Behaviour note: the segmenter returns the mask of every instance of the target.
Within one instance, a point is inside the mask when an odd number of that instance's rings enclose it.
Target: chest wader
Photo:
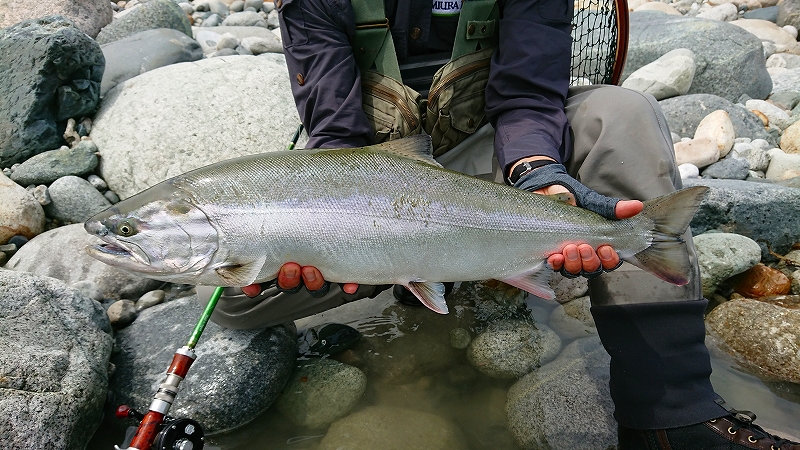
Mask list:
[[[495,0],[473,0],[464,2],[460,13],[453,50],[449,60],[433,75],[427,97],[423,98],[416,90],[404,85],[382,0],[351,0],[357,25],[353,45],[355,58],[362,75],[363,108],[375,129],[377,142],[425,132],[432,136],[434,157],[440,156],[464,140],[487,122],[485,114],[485,89],[488,78],[490,59],[497,42],[499,10]],[[433,55],[433,64],[443,63],[440,55]],[[420,68],[424,63],[409,64],[411,70]]]

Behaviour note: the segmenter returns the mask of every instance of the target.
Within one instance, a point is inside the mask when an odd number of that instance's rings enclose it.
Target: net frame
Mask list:
[[[627,0],[576,0],[572,28],[571,85],[604,84],[618,84],[623,70],[627,54],[629,31]]]

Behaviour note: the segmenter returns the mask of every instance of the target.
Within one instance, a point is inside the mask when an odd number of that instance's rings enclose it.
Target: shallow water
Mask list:
[[[414,382],[402,385],[385,384],[369,379],[366,393],[356,409],[372,405],[397,406],[436,414],[455,423],[464,435],[471,450],[496,449],[515,450],[519,448],[505,426],[505,395],[514,380],[498,380],[479,375],[466,382],[451,383],[453,374],[446,376],[425,376]],[[800,438],[800,385],[784,385],[770,387],[760,380],[737,369],[732,360],[716,355],[712,359],[712,381],[718,393],[734,408],[752,410],[758,417],[757,424],[785,437]],[[272,407],[249,424],[230,433],[206,437],[206,449],[234,450],[301,449],[315,450],[326,430],[304,429],[293,425]],[[396,315],[382,315],[383,309],[395,303],[390,291],[386,291],[373,300],[355,302],[297,322],[298,330],[326,322],[344,323],[356,328],[366,336],[381,337],[391,342],[406,337],[398,328],[401,318]],[[556,303],[529,297],[527,303],[537,323],[545,323]],[[90,444],[89,449],[108,449],[121,442],[123,436],[100,432]],[[197,348],[198,356],[202,358],[202,341]],[[393,354],[396,359],[407,355]]]

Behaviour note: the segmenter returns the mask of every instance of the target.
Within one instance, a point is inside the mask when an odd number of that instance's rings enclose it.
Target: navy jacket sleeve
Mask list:
[[[292,91],[301,119],[309,135],[308,148],[335,148],[364,146],[372,143],[374,132],[362,108],[361,81],[349,39],[355,32],[355,19],[349,0],[328,0],[310,1],[282,0],[278,5],[281,32]]]
[[[486,109],[488,118],[496,129],[495,150],[501,166],[507,171],[511,164],[520,159],[531,156],[548,156],[562,163],[569,158],[571,149],[569,125],[564,109],[569,84],[571,44],[571,24],[573,5],[572,0],[501,0],[501,13],[499,45],[492,59],[489,80],[486,91]]]

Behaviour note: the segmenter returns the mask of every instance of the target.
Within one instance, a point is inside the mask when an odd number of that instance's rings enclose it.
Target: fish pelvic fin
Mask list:
[[[447,314],[449,311],[444,296],[445,288],[443,283],[439,282],[416,281],[412,281],[405,285],[426,307],[439,314]]]
[[[530,270],[508,278],[500,279],[503,282],[528,292],[538,297],[550,300],[555,299],[555,292],[549,287],[549,282],[552,270],[546,263],[546,261],[542,261]]]
[[[695,186],[644,202],[644,209],[639,215],[652,222],[651,232],[654,239],[649,247],[632,256],[623,257],[624,260],[666,281],[679,286],[687,284],[690,280],[691,265],[683,236],[709,188],[704,186]]]
[[[369,147],[370,150],[387,153],[426,163],[441,168],[441,164],[434,159],[432,155],[433,150],[431,137],[426,134],[419,134],[400,139],[390,141]]]
[[[214,268],[215,272],[226,286],[238,287],[250,285],[256,280],[266,260],[266,256],[255,261],[244,263],[227,262]]]

